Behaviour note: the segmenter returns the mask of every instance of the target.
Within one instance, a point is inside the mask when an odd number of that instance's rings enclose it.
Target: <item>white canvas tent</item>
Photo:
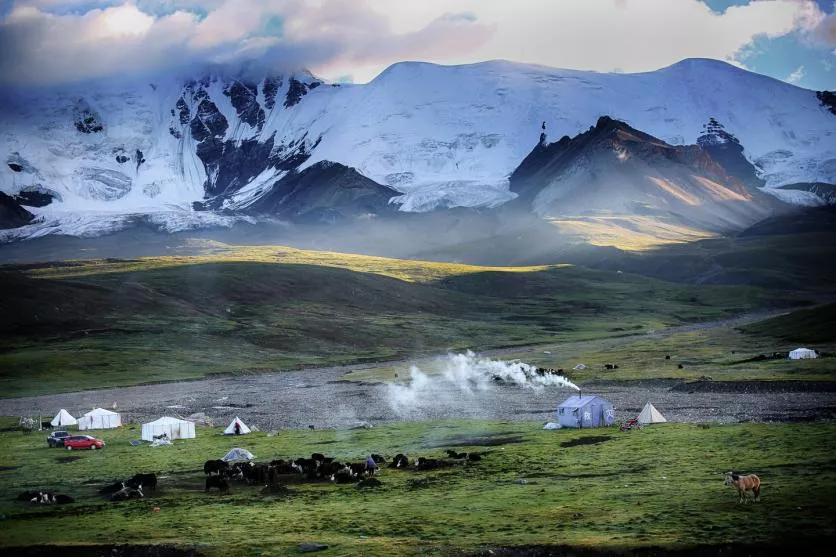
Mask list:
[[[60,409],[60,410],[53,419],[50,423],[54,427],[60,427],[72,425],[77,425],[78,421],[64,409]]]
[[[245,449],[239,448],[233,448],[221,459],[227,462],[231,461],[244,460],[251,460],[255,458],[255,457],[252,453]]]
[[[245,434],[251,433],[250,428],[242,421],[236,416],[235,418],[224,431],[224,435]],[[237,425],[237,432],[236,429],[236,423]]]
[[[141,438],[146,441],[153,441],[165,434],[168,440],[196,438],[194,423],[176,418],[170,417],[162,417],[154,421],[143,424]]]
[[[120,414],[100,408],[96,408],[78,419],[78,424],[79,430],[87,430],[115,428],[121,426],[121,419]]]
[[[636,420],[641,424],[663,423],[667,421],[661,413],[648,401]]]
[[[813,350],[801,347],[793,350],[789,353],[789,358],[793,360],[814,358],[818,357],[817,353]]]

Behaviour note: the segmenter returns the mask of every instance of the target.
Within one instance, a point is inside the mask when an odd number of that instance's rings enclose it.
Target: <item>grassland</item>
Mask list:
[[[724,318],[766,307],[783,307],[805,298],[746,287],[706,287],[669,283],[634,275],[561,265],[518,268],[493,268],[297,250],[288,248],[219,246],[213,253],[191,257],[153,257],[130,260],[102,260],[5,267],[0,272],[0,310],[5,317],[0,327],[0,396],[16,396],[232,374],[401,359],[463,348],[483,349],[604,338],[623,333],[644,333],[686,323]]]
[[[206,555],[290,555],[303,542],[321,542],[332,546],[322,555],[416,555],[459,554],[486,546],[557,544],[617,549],[656,545],[672,548],[731,542],[779,543],[789,537],[798,542],[836,536],[836,466],[833,424],[786,425],[746,424],[724,425],[666,424],[628,432],[604,429],[583,431],[542,431],[539,424],[451,421],[389,425],[369,430],[280,431],[277,435],[258,433],[232,441],[215,430],[199,427],[197,439],[177,441],[170,447],[129,446],[128,440],[139,437],[137,425],[100,433],[109,445],[102,451],[71,452],[47,448],[42,434],[0,433],[0,514],[4,515],[0,546],[91,543],[169,543],[197,547]],[[443,456],[444,447],[488,453],[483,461],[430,472],[384,470],[378,475],[382,487],[361,491],[350,485],[290,484],[288,496],[261,495],[259,486],[233,485],[230,497],[203,493],[202,463],[206,458],[222,456],[233,445],[249,449],[262,461],[319,452],[356,461],[371,453]],[[149,499],[113,503],[95,493],[102,484],[143,470],[161,474],[159,493]],[[722,486],[722,471],[758,472],[763,482],[762,503],[739,506],[733,488]],[[20,490],[51,489],[76,497],[76,503],[60,507],[44,507],[11,501]],[[566,441],[592,441],[603,436],[601,443],[561,446]]]

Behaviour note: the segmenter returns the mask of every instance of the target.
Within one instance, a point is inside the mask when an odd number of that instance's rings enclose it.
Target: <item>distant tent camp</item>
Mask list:
[[[79,422],[64,409],[61,409],[58,413],[53,419],[50,423],[53,427],[61,427],[71,425],[77,425]]]
[[[804,348],[798,348],[789,352],[789,358],[793,360],[813,358],[817,358],[818,356],[815,350]]]
[[[118,413],[109,411],[101,408],[97,408],[88,412],[78,419],[78,424],[79,430],[87,430],[115,428],[121,426],[121,418]]]
[[[666,418],[648,401],[636,420],[641,424],[645,424],[662,423],[667,422]]]
[[[235,418],[224,431],[224,435],[247,434],[251,433],[250,428],[242,421],[236,416]]]
[[[614,423],[614,409],[610,402],[602,398],[591,395],[583,396],[579,393],[568,398],[558,406],[557,411],[558,422],[561,427],[576,428],[603,427]]]
[[[162,417],[154,421],[143,424],[141,436],[142,440],[152,442],[155,438],[160,439],[164,434],[168,440],[195,438],[195,423],[171,417]]]
[[[234,448],[228,452],[222,459],[224,461],[251,460],[256,457],[250,452],[244,449],[240,448]]]

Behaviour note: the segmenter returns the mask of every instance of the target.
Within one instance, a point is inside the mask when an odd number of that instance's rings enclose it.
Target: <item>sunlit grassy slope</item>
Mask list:
[[[282,248],[220,247],[218,253],[193,257],[82,261],[4,268],[0,275],[0,310],[5,317],[0,326],[0,394],[8,396],[201,377],[212,373],[235,373],[395,359],[465,348],[477,349],[611,336],[614,329],[645,332],[687,322],[716,319],[762,307],[792,303],[792,296],[769,294],[747,287],[700,287],[667,283],[624,273],[592,271],[570,265],[503,269],[305,251]]]
[[[293,555],[300,543],[317,542],[331,546],[321,555],[457,555],[483,547],[558,544],[614,549],[648,546],[683,547],[734,542],[802,543],[832,538],[836,532],[836,461],[833,453],[836,430],[832,424],[779,425],[755,424],[714,425],[704,429],[695,424],[664,424],[622,433],[615,428],[579,431],[543,431],[540,423],[448,422],[394,424],[367,430],[280,431],[275,437],[259,433],[233,440],[200,426],[195,440],[179,440],[169,447],[130,446],[127,441],[139,437],[138,426],[100,433],[108,445],[103,451],[70,452],[47,448],[44,434],[0,433],[0,513],[3,517],[0,546],[89,543],[114,544],[170,543],[195,547],[208,556]],[[360,491],[352,485],[291,484],[288,496],[261,495],[260,487],[233,483],[230,496],[204,493],[203,461],[221,456],[234,445],[251,450],[260,462],[319,453],[357,462],[371,452],[443,458],[445,448],[486,453],[484,461],[431,472],[384,469],[378,476],[381,488]],[[158,494],[146,499],[116,503],[97,495],[98,488],[107,482],[152,470],[160,475]],[[723,485],[723,471],[757,473],[762,479],[761,503],[739,506],[734,489]],[[77,502],[69,506],[41,507],[12,501],[19,491],[44,488],[75,496]],[[568,441],[598,443],[563,446]]]

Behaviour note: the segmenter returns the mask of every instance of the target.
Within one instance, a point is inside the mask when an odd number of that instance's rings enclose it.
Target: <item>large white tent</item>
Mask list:
[[[143,424],[141,438],[146,441],[153,441],[155,437],[158,438],[165,434],[169,440],[195,438],[195,423],[171,417],[162,417],[154,421]]]
[[[100,408],[88,412],[78,419],[78,424],[79,430],[86,430],[116,428],[121,426],[121,417],[118,413]]]
[[[804,359],[816,358],[818,357],[817,353],[813,350],[801,347],[793,350],[789,353],[789,358],[793,360]]]
[[[72,425],[77,425],[78,421],[64,409],[60,409],[60,410],[53,419],[50,423],[54,427],[60,427]]]
[[[667,421],[661,413],[648,401],[636,420],[641,424],[663,423]]]
[[[235,418],[224,431],[224,435],[243,434],[249,434],[251,431],[249,427],[242,421],[236,416]],[[237,425],[237,431],[236,428],[236,423]]]

